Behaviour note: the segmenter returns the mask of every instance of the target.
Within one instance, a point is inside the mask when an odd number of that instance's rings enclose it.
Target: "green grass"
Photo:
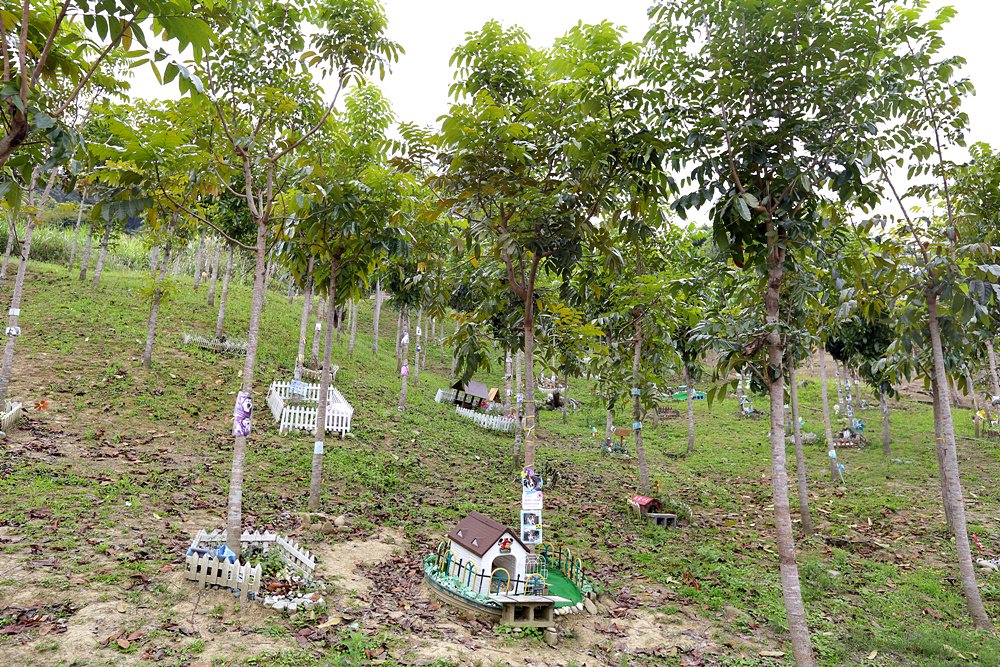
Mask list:
[[[139,298],[144,276],[112,268],[98,289],[82,285],[62,267],[33,262],[23,305],[13,398],[50,403],[0,449],[0,523],[21,540],[0,545],[0,552],[35,561],[58,555],[58,563],[38,571],[46,595],[71,595],[77,586],[95,594],[117,594],[140,573],[161,584],[161,569],[174,564],[190,534],[179,524],[193,513],[220,528],[229,481],[231,411],[243,361],[180,345],[182,331],[212,333],[216,311],[180,277],[174,300],[163,308],[151,371],[139,366],[148,306]],[[546,494],[546,539],[566,544],[583,559],[591,579],[613,595],[626,590],[649,609],[683,610],[716,623],[717,665],[775,664],[739,656],[763,645],[782,648],[786,631],[774,543],[766,420],[739,420],[735,402],[696,402],[697,452],[685,458],[686,421],[672,420],[644,431],[651,469],[665,496],[693,508],[692,525],[668,532],[629,520],[624,501],[635,489],[635,460],[604,458],[590,437],[590,426],[604,427],[605,414],[586,381],[576,380],[569,391],[585,405],[564,424],[559,413],[541,412],[538,463],[558,466],[563,479]],[[829,482],[826,453],[820,444],[807,448],[812,516],[819,536],[797,540],[802,588],[821,665],[1000,665],[1000,640],[972,629],[957,580],[954,551],[943,525],[929,406],[907,401],[892,409],[893,456],[884,458],[878,446],[840,452],[846,468],[846,492]],[[357,349],[349,359],[346,334],[334,349],[339,388],[355,408],[353,437],[328,442],[324,466],[323,509],[349,515],[359,536],[382,527],[401,527],[417,550],[429,548],[472,508],[514,526],[519,501],[517,475],[509,460],[510,437],[479,430],[432,400],[436,389],[448,385],[449,353],[433,344],[404,414],[395,409],[400,385],[393,355],[395,311],[384,310],[379,356],[371,354],[371,307],[362,304]],[[302,303],[271,292],[263,318],[260,357],[255,376],[256,414],[247,460],[244,513],[250,526],[285,525],[305,509],[312,451],[310,434],[278,435],[263,400],[268,382],[291,377]],[[1000,550],[1000,442],[961,439],[960,458],[971,528],[989,547]],[[312,665],[356,664],[359,641],[369,647],[408,641],[403,630],[394,635],[340,639],[336,646],[309,655],[291,649],[275,657],[240,658],[241,664]],[[226,332],[244,337],[249,313],[249,291],[237,284],[232,291]],[[804,372],[803,402],[806,430],[822,433],[817,380]],[[1000,577],[979,578],[989,612],[1000,621]],[[294,628],[279,618],[257,631],[285,641]],[[491,386],[500,385],[499,353],[490,371],[478,375]],[[961,436],[972,436],[967,410],[956,412]],[[0,598],[19,585],[0,571]],[[877,437],[878,411],[862,413]],[[151,593],[139,591],[136,599],[156,609]],[[306,545],[330,538],[306,534]]]

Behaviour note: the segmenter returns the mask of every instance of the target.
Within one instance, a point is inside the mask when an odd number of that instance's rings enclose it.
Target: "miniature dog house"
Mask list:
[[[676,526],[677,522],[676,514],[670,513],[663,513],[663,504],[658,500],[649,496],[639,495],[633,495],[629,500],[629,505],[633,513],[637,517],[643,517],[656,525],[664,528]]]
[[[450,547],[453,557],[465,563],[464,567],[476,575],[470,578],[478,594],[498,593],[519,594],[519,589],[526,580],[528,550],[513,530],[478,512],[471,512],[449,533]]]

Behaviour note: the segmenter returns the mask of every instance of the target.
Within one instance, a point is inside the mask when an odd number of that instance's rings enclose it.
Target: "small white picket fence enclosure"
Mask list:
[[[6,433],[15,427],[23,411],[23,406],[20,402],[5,401],[4,410],[0,419],[0,430]]]
[[[302,378],[306,378],[316,380],[317,382],[321,380],[322,370],[316,370],[303,367],[300,369]],[[337,374],[339,367],[338,365],[331,365],[331,377],[330,379],[331,383],[335,383]]]
[[[454,401],[456,394],[456,390],[452,389],[438,389],[435,398],[435,402],[440,403],[450,403]]]
[[[456,414],[467,419],[471,420],[479,426],[486,429],[503,432],[511,432],[514,428],[515,422],[514,418],[498,415],[489,415],[477,412],[460,406],[456,406]]]
[[[197,334],[183,333],[183,340],[184,344],[189,344],[224,354],[240,355],[246,353],[247,345],[246,341],[228,340],[220,340],[213,338],[209,338]]]
[[[241,601],[259,600],[262,572],[261,566],[220,561],[210,554],[191,554],[186,557],[186,579],[199,583],[202,587],[219,586],[237,590]],[[284,562],[304,575],[311,576],[316,566],[316,557],[298,544],[280,535],[266,531],[245,532],[241,536],[241,549],[257,545],[265,552],[275,548]],[[190,546],[197,549],[212,549],[226,542],[227,531],[214,531],[210,533],[200,529]]]
[[[290,382],[271,382],[267,398],[267,403],[279,425],[279,432],[285,433],[293,429],[315,431],[318,407],[319,384],[305,384],[305,396],[293,396]],[[329,387],[325,431],[338,433],[343,437],[350,432],[354,409],[336,388]]]

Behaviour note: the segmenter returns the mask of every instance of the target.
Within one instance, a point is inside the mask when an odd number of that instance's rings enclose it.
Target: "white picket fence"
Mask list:
[[[305,396],[301,397],[292,395],[290,382],[272,382],[267,397],[267,403],[279,425],[279,432],[285,433],[292,429],[314,431],[316,426],[319,392],[319,384],[305,384]],[[343,437],[350,432],[354,409],[336,388],[329,386],[325,431],[338,433]]]
[[[202,348],[225,354],[240,355],[246,353],[247,345],[247,341],[228,340],[220,340],[213,338],[209,338],[197,334],[183,333],[183,340],[184,344],[194,345]]]
[[[0,417],[0,430],[6,433],[13,429],[21,416],[23,411],[23,406],[20,402],[5,401],[4,411]]]
[[[262,569],[260,565],[252,566],[245,564],[220,561],[209,555],[197,555],[193,554],[186,556],[186,579],[198,582],[203,589],[212,586],[221,586],[239,591],[239,597],[240,601],[255,600],[259,597],[262,574]]]
[[[503,432],[509,432],[513,430],[515,425],[515,418],[498,415],[489,415],[474,411],[460,406],[456,406],[456,413],[460,416],[471,420],[481,427],[486,429]]]
[[[273,548],[278,548],[283,560],[290,566],[305,574],[310,574],[316,569],[316,556],[297,543],[281,535],[268,531],[244,531],[241,536],[241,548],[245,549],[255,545],[260,546],[265,552]],[[203,548],[216,547],[227,542],[227,530],[207,532],[200,529],[191,544],[192,548]]]
[[[456,394],[456,390],[452,389],[438,389],[435,398],[435,402],[440,403],[450,403],[454,401]]]

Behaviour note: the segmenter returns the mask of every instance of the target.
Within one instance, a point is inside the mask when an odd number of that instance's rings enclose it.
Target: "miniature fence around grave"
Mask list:
[[[207,337],[196,334],[184,333],[183,338],[184,344],[194,345],[201,348],[224,354],[235,355],[242,355],[246,353],[247,345],[246,341],[227,340],[229,339],[221,340]]]
[[[460,406],[456,406],[456,414],[472,421],[482,428],[502,432],[510,432],[514,429],[515,423],[515,418],[499,415],[489,415],[474,411]]]
[[[267,403],[275,419],[278,423],[280,432],[285,433],[292,429],[315,431],[318,408],[319,384],[305,384],[305,395],[293,395],[290,382],[275,382],[271,383],[267,397]],[[336,388],[330,386],[327,400],[325,431],[338,433],[343,437],[350,432],[354,409]]]
[[[525,577],[512,576],[504,570],[505,574],[501,574],[499,569],[490,574],[475,571],[478,563],[466,561],[456,556],[449,548],[447,542],[440,542],[434,554],[428,556],[425,563],[425,568],[452,580],[447,583],[458,584],[458,592],[462,592],[475,599],[484,596],[500,594],[542,594],[536,590],[545,584],[545,577],[535,573],[527,573]],[[593,586],[587,578],[580,558],[573,556],[570,548],[544,543],[539,545],[537,553],[543,557],[546,568],[556,568],[584,595],[592,594]]]
[[[435,398],[435,403],[452,403],[456,397],[456,390],[452,389],[438,389]]]
[[[322,379],[322,369],[316,370],[303,367],[300,370],[302,377],[314,380],[318,382]],[[330,382],[335,384],[337,374],[339,370],[339,365],[331,365],[331,373]]]
[[[5,401],[4,410],[0,419],[0,430],[6,433],[15,427],[23,412],[23,406],[20,402]]]
[[[262,569],[260,565],[253,566],[248,563],[230,562],[218,559],[211,553],[191,553],[195,550],[208,550],[226,543],[227,531],[215,531],[208,533],[199,529],[185,558],[186,564],[185,579],[199,583],[200,587],[218,586],[238,591],[240,601],[255,600],[259,598],[262,579]],[[265,552],[276,548],[284,564],[310,577],[316,566],[316,557],[298,544],[275,533],[258,531],[242,533],[241,538],[241,548],[245,550],[256,548]]]

